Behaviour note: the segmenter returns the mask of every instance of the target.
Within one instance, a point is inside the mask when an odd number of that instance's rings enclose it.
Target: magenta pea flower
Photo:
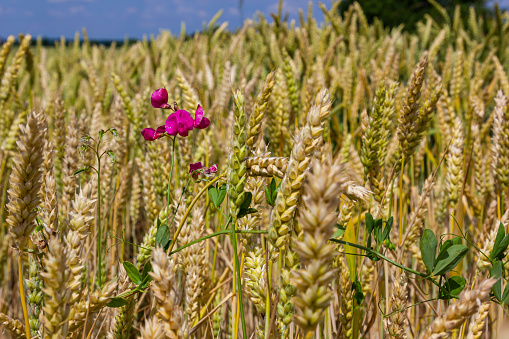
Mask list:
[[[178,110],[171,114],[167,119],[165,123],[165,130],[168,135],[175,136],[178,134],[183,137],[188,136],[188,132],[193,129],[194,122],[189,112],[182,110]]]
[[[208,177],[214,176],[217,171],[217,166],[215,163],[213,166],[209,167],[205,167],[201,162],[196,162],[198,163],[191,163],[190,166],[189,172],[195,180],[198,179],[199,175],[202,174]]]
[[[171,107],[168,103],[168,93],[166,89],[164,88],[160,88],[152,93],[151,99],[151,103],[154,108],[161,108],[165,109]]]
[[[201,129],[207,128],[210,124],[210,120],[204,116],[203,108],[198,104],[194,120],[189,112],[178,108],[177,104],[175,102],[174,107],[168,104],[168,91],[164,88],[160,88],[152,93],[151,99],[151,103],[154,108],[171,109],[175,111],[175,112],[169,115],[164,125],[159,127],[155,130],[152,128],[146,128],[141,133],[145,140],[150,141],[156,140],[166,135],[169,136],[174,136],[179,135],[182,137],[187,137],[189,132],[194,128]]]
[[[164,136],[165,128],[165,126],[160,126],[155,130],[152,128],[147,128],[143,129],[141,133],[145,140],[148,141],[153,141],[158,139]]]
[[[204,115],[203,109],[200,104],[198,106],[195,114],[194,127],[200,129],[204,129],[208,127],[210,123],[210,120],[202,115]]]

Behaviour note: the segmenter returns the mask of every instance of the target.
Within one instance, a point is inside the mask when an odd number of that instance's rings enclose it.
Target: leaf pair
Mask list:
[[[508,247],[509,245],[509,234],[505,235],[505,231],[504,226],[502,223],[500,223],[496,238],[493,247],[492,251],[490,253],[490,259],[495,260],[493,259],[502,260],[504,257],[504,253]]]
[[[438,243],[437,239],[433,231],[426,229],[422,234],[420,246],[422,259],[427,270],[432,276],[437,276],[444,275],[456,267],[468,252],[468,247],[461,243],[461,238],[455,238],[444,242],[441,246],[438,256],[436,256],[436,251]]]
[[[239,219],[249,214],[252,214],[258,212],[258,210],[253,208],[249,207],[251,203],[252,199],[252,193],[250,192],[245,192],[245,197],[240,207],[237,217]]]
[[[147,263],[146,263],[141,274],[138,270],[135,265],[127,261],[123,261],[123,265],[130,280],[132,282],[137,286],[134,291],[140,291],[146,288],[153,278],[149,275],[149,272],[152,272],[152,266],[149,260]],[[106,306],[114,308],[123,306],[127,304],[127,300],[121,297],[113,297],[110,301]]]
[[[391,216],[386,222],[386,227],[382,227],[384,223],[382,218],[374,220],[372,215],[369,213],[365,213],[365,222],[367,231],[369,235],[368,242],[368,247],[371,248],[371,233],[373,232],[376,244],[376,252],[380,251],[380,249],[383,243],[389,248],[394,246],[390,240],[389,235],[392,228],[393,222],[393,217]],[[376,260],[379,260],[378,256]]]
[[[208,194],[210,199],[213,204],[217,209],[220,207],[224,200],[227,192],[226,189],[227,188],[225,184],[224,184],[219,187],[216,187],[212,186],[208,188]]]
[[[275,180],[274,177],[273,177],[270,183],[270,185],[265,187],[265,194],[267,203],[271,206],[274,207],[278,191],[281,184],[277,185]]]
[[[507,283],[502,293],[503,269],[503,265],[502,261],[497,260],[493,265],[490,271],[490,277],[499,280],[492,286],[492,291],[496,299],[500,302],[505,304],[509,304],[509,283]]]

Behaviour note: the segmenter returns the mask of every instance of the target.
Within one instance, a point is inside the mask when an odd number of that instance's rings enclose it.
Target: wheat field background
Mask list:
[[[0,338],[500,338],[504,338],[509,307],[509,227],[509,13],[495,8],[491,16],[480,15],[472,7],[466,19],[460,15],[459,6],[452,15],[434,1],[430,1],[442,16],[417,22],[415,31],[385,27],[378,19],[369,24],[358,2],[339,15],[339,0],[330,8],[320,5],[326,20],[318,23],[310,11],[301,10],[299,21],[288,21],[281,13],[246,21],[238,31],[230,32],[217,16],[197,34],[176,36],[166,31],[141,41],[108,46],[90,43],[85,29],[70,42],[63,39],[48,47],[29,35],[9,36],[0,51]]]

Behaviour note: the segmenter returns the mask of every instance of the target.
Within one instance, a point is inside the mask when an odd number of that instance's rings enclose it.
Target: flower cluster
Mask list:
[[[188,132],[195,128],[200,129],[204,129],[209,126],[210,122],[204,115],[203,109],[199,104],[195,113],[195,118],[193,119],[190,113],[177,107],[173,108],[168,103],[168,92],[164,87],[153,92],[151,99],[152,106],[155,108],[169,109],[173,109],[176,111],[169,115],[164,125],[160,126],[156,129],[148,128],[143,129],[141,133],[145,140],[152,141],[163,137],[165,134],[169,136],[176,136],[177,134],[183,137],[188,137]]]
[[[215,175],[217,171],[217,166],[215,163],[213,166],[209,167],[205,167],[201,162],[196,162],[198,163],[191,163],[190,166],[189,172],[195,180],[198,179],[199,175],[202,174],[206,176],[207,177],[211,177]]]

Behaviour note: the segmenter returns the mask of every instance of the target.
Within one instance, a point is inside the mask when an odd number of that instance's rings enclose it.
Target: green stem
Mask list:
[[[410,268],[400,264],[386,257],[378,252],[366,247],[348,242],[342,240],[334,239],[329,239],[330,241],[346,245],[363,250],[369,253],[373,254],[382,259],[400,268],[416,275],[418,275],[422,277],[427,277],[427,275],[423,273],[414,270]]]
[[[102,242],[101,235],[102,237],[101,222],[101,182],[100,178],[101,166],[99,153],[99,149],[100,141],[97,146],[97,153],[98,164],[97,168],[98,192],[98,216],[97,220],[98,230],[97,228],[98,234],[98,246],[97,250],[98,260],[98,282],[99,286],[102,286],[102,281],[101,250],[101,246]]]
[[[237,251],[236,225],[236,217],[232,225],[233,230],[230,235],[230,236],[234,251],[235,266],[237,285],[237,295],[239,302],[238,301],[239,306],[239,310],[241,317],[242,326],[243,334],[243,338],[248,338],[246,328],[245,320],[245,316],[243,311],[242,290],[242,286],[240,270],[240,264]],[[231,221],[231,215],[229,219]]]
[[[266,311],[265,318],[265,334],[264,339],[269,339],[270,315],[270,301],[271,285],[272,269],[273,264],[272,259],[269,259],[268,268],[268,280],[267,284],[268,284],[266,293],[266,306],[265,313]]]
[[[166,208],[167,214],[167,224],[169,228],[169,217],[170,193],[170,189],[173,171],[175,155],[175,142],[177,138],[176,135],[173,139],[172,146],[172,157],[170,173],[168,182],[167,195],[167,210]]]
[[[419,276],[429,281],[438,287],[442,291],[451,298],[458,299],[458,297],[451,294],[447,291],[442,288],[442,286],[428,275],[424,273],[419,272],[412,269],[396,262],[386,257],[378,252],[360,245],[355,244],[332,238],[330,241],[342,244],[351,246],[368,252],[384,260],[393,265],[411,273]]]
[[[241,234],[251,233],[252,234],[266,234],[269,232],[265,230],[260,231],[252,230],[247,231],[239,230],[235,230],[235,232],[232,231],[234,230],[222,230],[224,231],[219,231],[200,238],[193,241],[171,252],[170,251],[170,255],[178,252],[190,246],[210,238],[220,235],[224,234],[228,234],[231,235],[232,233]]]

